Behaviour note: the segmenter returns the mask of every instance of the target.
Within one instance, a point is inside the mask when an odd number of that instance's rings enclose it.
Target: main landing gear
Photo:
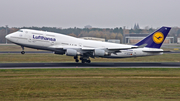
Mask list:
[[[86,59],[82,59],[81,62],[84,63],[91,63],[91,60],[89,59],[90,60]]]
[[[81,63],[91,63],[91,60],[89,58],[81,57],[80,56]],[[79,63],[77,62],[79,62],[78,57],[79,56],[74,56],[75,62]]]
[[[21,54],[25,54],[24,47],[22,46],[21,45],[22,49]]]
[[[74,56],[75,62],[79,63],[77,62],[79,62],[78,57],[79,56]]]

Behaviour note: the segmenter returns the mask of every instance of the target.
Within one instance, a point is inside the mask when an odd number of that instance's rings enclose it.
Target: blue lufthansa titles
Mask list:
[[[55,38],[51,38],[42,36],[37,36],[33,35],[33,39],[37,39],[46,40],[52,41],[56,41],[56,39]]]

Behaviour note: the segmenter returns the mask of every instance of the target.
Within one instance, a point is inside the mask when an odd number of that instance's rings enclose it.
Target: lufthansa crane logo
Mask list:
[[[159,32],[155,32],[157,33],[154,33],[153,37],[153,41],[158,44],[162,43],[164,39],[164,37],[163,33]]]

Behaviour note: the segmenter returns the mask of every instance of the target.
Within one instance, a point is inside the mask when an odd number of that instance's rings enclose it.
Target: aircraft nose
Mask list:
[[[10,39],[10,34],[9,34],[5,36],[6,39]]]
[[[9,34],[4,37],[7,39],[9,39],[10,35],[9,37]]]

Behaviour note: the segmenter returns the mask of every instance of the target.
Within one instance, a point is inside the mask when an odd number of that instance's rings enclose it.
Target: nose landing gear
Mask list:
[[[25,47],[21,46],[22,49],[21,54],[25,54],[24,48]]]
[[[21,51],[21,54],[25,54],[25,51]]]

